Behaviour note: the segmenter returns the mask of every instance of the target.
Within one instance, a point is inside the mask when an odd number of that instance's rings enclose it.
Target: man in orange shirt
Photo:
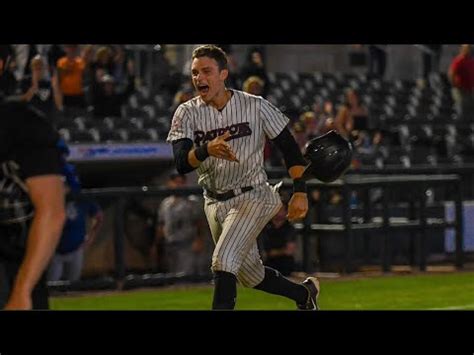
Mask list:
[[[84,60],[78,54],[78,45],[65,45],[64,48],[66,55],[58,60],[57,64],[57,68],[59,76],[59,82],[61,91],[63,95],[63,104],[66,109],[73,108],[73,109],[77,108],[82,109],[86,107],[83,84],[83,76],[86,66]]]
[[[449,68],[448,77],[453,86],[453,98],[456,104],[458,112],[463,119],[474,119],[474,58],[471,54],[471,49],[470,45],[465,44],[461,46],[459,55],[455,57]]]

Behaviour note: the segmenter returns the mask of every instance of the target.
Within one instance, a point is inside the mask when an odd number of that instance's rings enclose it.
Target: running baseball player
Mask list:
[[[180,173],[185,174],[197,169],[198,183],[204,188],[205,212],[215,244],[211,267],[215,279],[212,309],[234,309],[237,295],[236,286],[237,280],[244,286],[287,297],[295,301],[299,309],[318,310],[319,281],[311,276],[301,283],[295,283],[285,278],[276,270],[264,266],[260,258],[256,239],[264,227],[283,205],[277,190],[269,185],[264,167],[263,151],[266,136],[282,151],[289,174],[294,182],[293,194],[288,207],[288,221],[294,221],[304,218],[308,209],[305,180],[301,178],[307,165],[296,142],[287,127],[289,120],[281,111],[261,97],[226,88],[225,81],[229,75],[226,54],[221,48],[206,44],[195,49],[192,55],[191,73],[193,83],[199,95],[179,106],[175,112],[167,141],[172,143],[176,167]]]

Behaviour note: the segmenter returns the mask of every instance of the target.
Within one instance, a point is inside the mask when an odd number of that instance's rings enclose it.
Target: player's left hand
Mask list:
[[[298,192],[294,192],[289,202],[288,206],[288,210],[287,219],[291,222],[302,219],[306,216],[308,209],[308,201],[306,193]]]

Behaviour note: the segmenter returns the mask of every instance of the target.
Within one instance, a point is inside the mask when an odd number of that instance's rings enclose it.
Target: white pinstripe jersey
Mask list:
[[[268,181],[264,166],[263,152],[265,143],[265,136],[272,139],[278,136],[290,120],[277,108],[269,102],[261,97],[245,93],[241,91],[232,90],[233,95],[222,110],[218,110],[212,106],[207,104],[198,96],[180,105],[175,112],[167,141],[170,142],[185,138],[192,139],[196,148],[229,130],[232,135],[228,142],[239,160],[239,163],[213,157],[209,157],[197,168],[198,182],[202,187],[219,193],[248,186],[255,186]]]

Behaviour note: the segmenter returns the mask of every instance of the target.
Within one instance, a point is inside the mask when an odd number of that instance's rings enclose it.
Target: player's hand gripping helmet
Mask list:
[[[305,170],[305,178],[314,177],[321,181],[326,183],[334,181],[344,174],[346,170],[350,167],[353,149],[351,143],[335,131],[331,131],[321,136],[314,138],[307,142],[305,148],[304,157],[310,163]]]

